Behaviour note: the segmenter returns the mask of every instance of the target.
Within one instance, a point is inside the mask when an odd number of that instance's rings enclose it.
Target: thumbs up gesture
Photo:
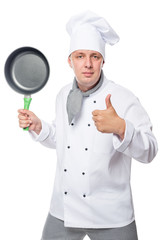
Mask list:
[[[92,112],[93,117],[92,118],[98,131],[102,132],[103,133],[112,133],[116,134],[121,138],[119,139],[123,140],[125,131],[125,123],[124,119],[120,118],[112,105],[111,100],[111,94],[108,94],[105,100],[106,104],[106,109],[104,110],[96,110]]]

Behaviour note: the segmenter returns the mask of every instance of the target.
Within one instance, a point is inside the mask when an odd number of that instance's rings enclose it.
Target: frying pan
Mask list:
[[[24,109],[29,109],[30,103],[32,99],[30,95],[39,91],[44,87],[48,80],[50,71],[49,65],[47,60],[45,56],[37,49],[30,47],[21,47],[12,52],[7,59],[5,65],[5,76],[8,83],[11,88],[17,92],[24,95]],[[28,127],[23,130],[27,130],[30,128]]]

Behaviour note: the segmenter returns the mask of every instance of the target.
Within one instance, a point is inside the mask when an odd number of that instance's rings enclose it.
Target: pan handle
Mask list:
[[[31,96],[24,96],[24,109],[30,110],[29,109],[29,107],[32,99]],[[23,128],[24,131],[28,131],[29,129],[29,127],[25,128]]]

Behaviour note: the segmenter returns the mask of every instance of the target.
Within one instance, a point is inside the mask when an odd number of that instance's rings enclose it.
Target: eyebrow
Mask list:
[[[75,54],[86,54],[83,52],[78,52]]]
[[[101,55],[97,52],[94,52],[90,54],[90,56],[97,55]],[[77,55],[80,54],[86,55],[86,53],[82,52],[78,52],[76,53]]]
[[[95,52],[90,55],[100,55],[100,53],[96,52]]]

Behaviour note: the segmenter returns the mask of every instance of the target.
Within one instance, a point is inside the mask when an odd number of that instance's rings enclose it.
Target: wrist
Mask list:
[[[40,122],[38,122],[34,131],[37,135],[39,135],[42,129],[42,124],[40,120],[38,121]]]
[[[117,129],[117,133],[116,133],[120,138],[122,141],[124,138],[126,125],[125,120],[121,118],[119,118],[117,126],[118,128]]]

